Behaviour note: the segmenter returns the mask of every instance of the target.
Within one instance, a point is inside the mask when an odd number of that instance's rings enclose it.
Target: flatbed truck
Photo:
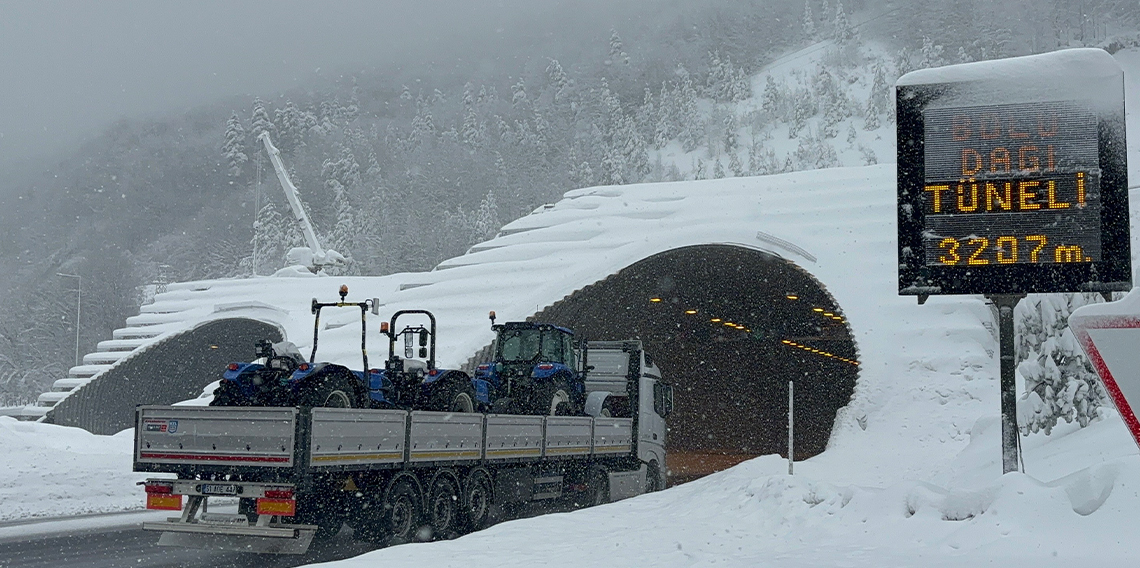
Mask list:
[[[134,471],[173,474],[176,478],[148,478],[144,483],[148,508],[179,512],[165,521],[145,523],[143,529],[161,533],[158,544],[265,553],[304,553],[314,539],[330,538],[348,524],[357,538],[387,544],[450,538],[488,526],[493,510],[511,512],[531,503],[559,503],[563,507],[596,505],[665,487],[666,417],[672,409],[672,389],[637,341],[589,342],[590,366],[585,385],[585,416],[555,416],[315,407],[223,407],[139,406],[136,413]],[[238,499],[238,513],[209,511],[209,500]]]

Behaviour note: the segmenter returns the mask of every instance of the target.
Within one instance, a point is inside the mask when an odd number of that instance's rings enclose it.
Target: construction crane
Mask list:
[[[296,247],[289,250],[286,254],[287,263],[294,265],[303,265],[315,274],[326,267],[340,267],[346,264],[345,257],[333,249],[325,249],[320,245],[314,229],[302,204],[296,187],[291,180],[280,157],[280,151],[271,142],[268,132],[263,132],[257,137],[264,145],[295,218],[301,229],[308,247]]]

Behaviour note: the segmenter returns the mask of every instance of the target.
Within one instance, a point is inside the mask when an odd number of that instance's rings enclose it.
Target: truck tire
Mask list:
[[[462,494],[464,532],[471,532],[483,529],[487,526],[490,515],[490,511],[494,500],[491,479],[488,473],[481,469],[475,469],[469,473],[463,485],[463,496]]]
[[[447,473],[438,475],[433,480],[426,505],[426,520],[431,529],[432,540],[446,540],[454,538],[459,535],[462,525],[461,519],[462,507],[458,484],[455,477]]]
[[[435,411],[473,413],[476,409],[476,402],[474,389],[469,378],[463,375],[440,378],[441,383],[435,388],[430,396],[427,409]]]
[[[298,394],[299,406],[314,407],[359,408],[360,404],[357,398],[352,379],[338,373],[320,377],[311,384],[303,386]]]
[[[646,476],[646,481],[645,492],[648,493],[659,491],[665,488],[665,484],[662,478],[660,468],[656,461],[652,461],[647,465]]]
[[[407,477],[395,481],[388,489],[385,495],[380,514],[385,543],[389,545],[405,543],[417,540],[422,518],[422,501],[416,486]]]
[[[595,466],[590,471],[587,481],[587,491],[585,492],[586,498],[583,506],[593,506],[605,504],[610,502],[609,487],[609,483],[608,476],[603,468]]]

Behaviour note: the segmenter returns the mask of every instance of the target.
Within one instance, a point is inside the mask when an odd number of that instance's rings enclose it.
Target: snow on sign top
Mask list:
[[[1093,48],[1076,48],[1041,54],[915,70],[904,75],[897,80],[897,87],[935,84],[988,83],[1002,85],[1010,91],[1024,91],[1023,86],[1027,83],[1037,86],[1050,86],[1053,93],[1068,92],[1070,97],[1079,93],[1084,98],[1102,96],[1088,83],[1107,82],[1118,84],[1122,80],[1123,70],[1114,58],[1104,50]],[[1058,78],[1080,77],[1084,81],[1054,81]]]
[[[1124,124],[1123,73],[1113,58],[1099,49],[1078,49],[1033,56],[916,71],[904,76],[898,83],[898,209],[900,294],[1006,294],[1130,289],[1131,285]]]

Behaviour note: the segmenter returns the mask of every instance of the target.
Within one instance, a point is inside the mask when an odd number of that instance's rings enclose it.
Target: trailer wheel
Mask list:
[[[463,494],[464,526],[465,532],[476,531],[486,527],[493,502],[492,486],[490,477],[484,470],[476,469],[469,474],[463,486]]]
[[[317,407],[350,408],[359,408],[359,404],[351,380],[341,374],[332,374],[318,379],[312,384],[304,386],[299,394],[300,406]]]
[[[382,513],[384,532],[388,544],[398,544],[416,540],[422,517],[421,500],[416,487],[407,479],[400,479],[389,488],[384,500]]]
[[[453,477],[445,474],[437,476],[431,487],[427,504],[427,519],[432,531],[432,539],[437,540],[444,540],[454,538],[459,534],[461,511],[462,510],[458,486]]]

